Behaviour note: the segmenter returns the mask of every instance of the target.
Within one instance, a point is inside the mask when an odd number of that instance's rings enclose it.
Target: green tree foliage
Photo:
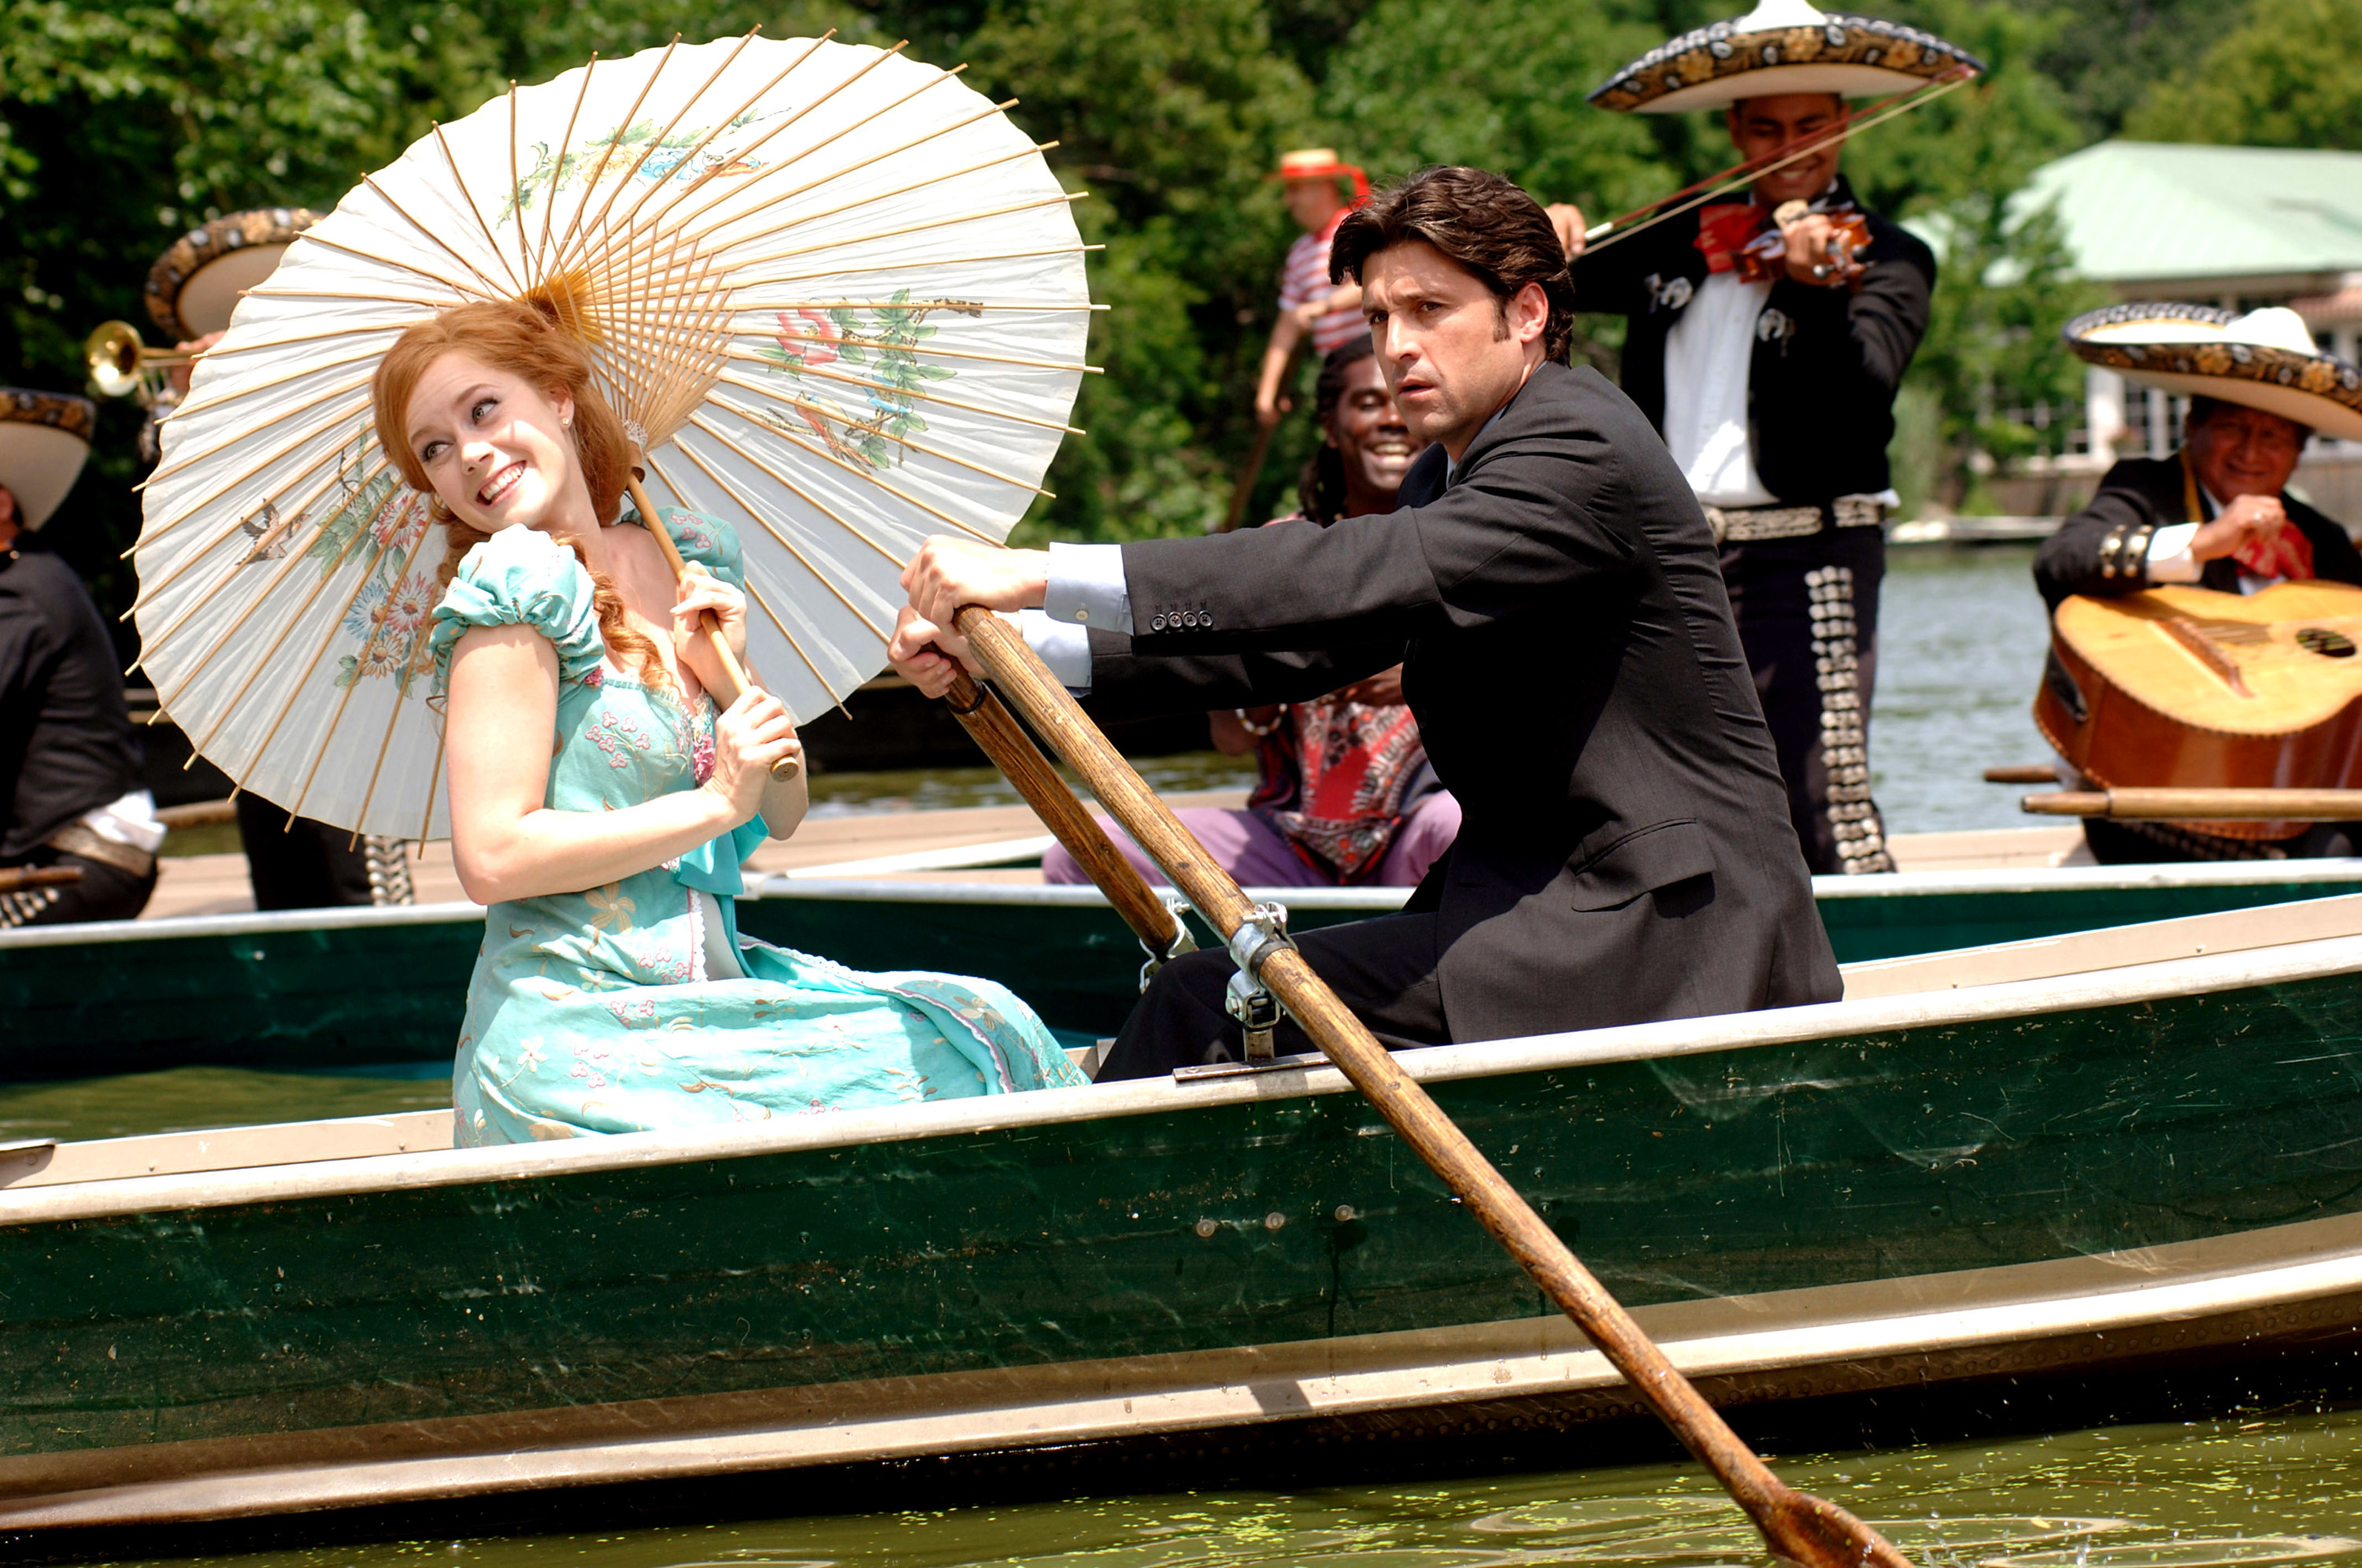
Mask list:
[[[2246,13],[2247,0],[2010,0],[2014,6],[2045,30],[2031,64],[2061,88],[2084,143],[2124,134],[2125,118],[2157,84],[2183,72]]]
[[[2362,150],[2362,0],[2253,0],[2241,24],[2216,37],[2201,59],[2151,89],[2125,125],[2127,135],[2150,140]]]
[[[853,42],[909,40],[918,59],[969,64],[979,89],[1019,100],[1017,122],[1048,141],[1090,242],[1098,315],[1077,424],[1021,536],[1111,539],[1195,531],[1220,516],[1253,431],[1247,403],[1292,227],[1265,173],[1283,147],[1329,142],[1383,179],[1433,160],[1478,162],[1601,217],[1638,205],[1727,162],[1728,144],[1711,116],[1617,116],[1589,108],[1583,95],[1624,61],[1674,32],[1744,7],[1736,0],[719,0],[685,13],[656,0],[530,0],[497,6],[450,0],[0,0],[0,378],[35,386],[78,386],[82,335],[109,315],[142,321],[138,292],[151,260],[178,232],[215,214],[253,204],[328,204],[439,120],[463,116],[507,85],[662,42],[679,26],[708,38],[761,24],[774,37],[834,28]],[[2005,454],[2015,437],[1990,411],[2071,390],[2073,370],[2054,346],[2058,315],[2084,297],[2063,283],[2055,237],[2003,204],[2031,167],[2117,127],[2136,82],[2154,83],[2216,51],[2139,110],[2143,134],[2356,145],[2357,0],[1903,0],[1878,9],[1958,39],[1993,64],[1989,79],[1859,139],[1848,165],[1871,203],[1937,236],[1948,250],[1934,326],[1912,378],[1915,427],[1957,493],[1974,453]],[[137,535],[132,409],[116,404],[58,539],[115,609],[132,588],[114,557]],[[1300,415],[1283,425],[1255,498],[1258,513],[1283,505],[1313,436]],[[1601,323],[1585,351],[1612,367],[1616,324]]]

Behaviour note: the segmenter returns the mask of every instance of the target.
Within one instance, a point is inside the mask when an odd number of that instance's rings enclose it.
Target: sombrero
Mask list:
[[[1319,148],[1288,151],[1282,154],[1278,169],[1267,175],[1267,179],[1291,182],[1301,180],[1349,178],[1352,181],[1357,199],[1369,195],[1370,187],[1365,172],[1361,167],[1341,162],[1333,149]]]
[[[1981,74],[1983,62],[1936,36],[1901,24],[1849,14],[1824,14],[1805,0],[1761,0],[1754,11],[1683,34],[1639,57],[1587,96],[1591,103],[1610,110],[1656,113],[1726,107],[1743,99],[1785,94],[1830,93],[1848,97],[1880,96],[1914,88],[1957,72]]]
[[[162,254],[151,270],[144,292],[149,311],[169,342],[192,340],[227,327],[240,294],[268,279],[291,241],[318,216],[308,209],[279,207],[249,210],[224,215],[185,234]]]
[[[72,488],[87,457],[95,422],[95,403],[78,395],[0,387],[0,481],[16,498],[18,521],[28,530],[40,528]]]
[[[2319,350],[2300,316],[2283,306],[2241,313],[2181,302],[2135,302],[2104,308],[2075,317],[2062,330],[2067,346],[2080,358],[2147,386],[2255,407],[2347,440],[2362,440],[2362,370]]]

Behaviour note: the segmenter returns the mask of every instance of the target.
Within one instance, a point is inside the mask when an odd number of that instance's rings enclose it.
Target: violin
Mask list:
[[[1815,278],[1827,279],[1834,272],[1842,274],[1855,266],[1854,256],[1871,242],[1866,216],[1850,204],[1821,213],[1833,226],[1828,246],[1829,260],[1815,268]],[[1813,211],[1809,204],[1798,198],[1781,204],[1773,212],[1773,220],[1783,235]]]

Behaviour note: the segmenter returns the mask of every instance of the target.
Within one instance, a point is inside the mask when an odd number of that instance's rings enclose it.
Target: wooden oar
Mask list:
[[[1260,423],[1243,468],[1234,488],[1230,506],[1220,531],[1226,533],[1235,531],[1242,522],[1263,464],[1267,455],[1278,422],[1276,418],[1270,424]],[[1280,380],[1281,394],[1286,396],[1306,343],[1309,338],[1308,332],[1290,348]]]
[[[728,707],[745,691],[756,689],[732,648],[715,616],[709,611],[699,612],[698,627],[723,671],[731,690],[715,695],[721,706]],[[685,582],[688,569],[637,474],[626,469],[626,491],[651,536],[657,544],[679,584]],[[783,783],[793,778],[801,767],[799,758],[792,755],[779,758],[769,769],[772,778]]]
[[[1247,927],[1259,950],[1247,953],[1247,963],[1303,1029],[1546,1293],[1583,1331],[1747,1512],[1774,1552],[1812,1568],[1905,1568],[1907,1560],[1877,1532],[1829,1502],[1791,1490],[1754,1454],[1482,1154],[1327,987],[1291,944],[1265,942]],[[1014,630],[980,606],[961,608],[954,623],[994,680],[1227,942],[1246,924],[1253,904],[1098,731]]]
[[[2320,789],[2133,788],[2093,791],[2064,791],[2022,797],[2021,807],[2027,813],[2139,820],[2349,821],[2362,821],[2362,790]]]
[[[967,732],[1017,789],[1035,814],[1090,876],[1150,953],[1153,965],[1196,947],[1173,913],[1080,802],[1031,738],[988,689],[979,687],[964,673],[957,676],[944,701]]]
[[[1990,766],[1981,772],[1983,780],[1990,783],[2014,784],[2049,784],[2058,782],[2058,773],[2054,767],[2041,764]]]

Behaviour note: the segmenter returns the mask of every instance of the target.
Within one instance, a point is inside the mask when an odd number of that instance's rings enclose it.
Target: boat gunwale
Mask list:
[[[2121,866],[2068,866],[1887,873],[1872,877],[1816,876],[1812,880],[1816,900],[2069,891],[2132,891],[2203,887],[2362,882],[2362,857]],[[208,937],[282,934],[304,932],[480,921],[486,907],[464,900],[427,904],[349,907],[170,917],[0,930],[0,955],[18,949]],[[744,901],[798,900],[1109,909],[1104,894],[1094,886],[806,877],[776,872],[756,879],[741,897]],[[1362,887],[1247,889],[1253,897],[1302,910],[1391,911],[1407,900],[1412,889]]]
[[[648,1420],[635,1436],[556,1434],[370,1457],[212,1469],[42,1493],[11,1488],[12,1463],[0,1459],[0,1529],[58,1529],[139,1520],[154,1523],[634,1480],[658,1479],[1371,1415],[1401,1409],[1484,1408],[1502,1400],[1589,1398],[1627,1415],[1640,1409],[1621,1375],[1562,1316],[1550,1315],[1199,1350],[756,1391],[793,1396],[803,1408],[698,1425]],[[1831,1391],[1825,1386],[1788,1386],[1836,1366],[1849,1392],[1997,1375],[2054,1374],[2183,1352],[2190,1338],[2217,1344],[2318,1333],[2322,1323],[2273,1319],[2315,1303],[2362,1302],[2362,1216],[2344,1215],[2151,1248],[1651,1304],[1635,1313],[1676,1365],[1720,1404]],[[473,1416],[351,1429],[339,1436],[443,1435],[479,1422]],[[734,1394],[623,1402],[624,1409],[742,1404]],[[611,1405],[569,1407],[561,1415],[615,1409]],[[547,1409],[508,1413],[507,1419],[549,1417]]]
[[[841,1111],[756,1127],[602,1134],[567,1141],[391,1154],[0,1189],[0,1229],[132,1215],[544,1178],[774,1155],[1355,1093],[1342,1073],[1325,1064],[1186,1083],[1164,1077],[964,1099],[930,1106]],[[1432,1084],[1771,1047],[2199,996],[2362,972],[2362,935],[2343,935],[2025,980],[1396,1052],[1413,1079]]]

